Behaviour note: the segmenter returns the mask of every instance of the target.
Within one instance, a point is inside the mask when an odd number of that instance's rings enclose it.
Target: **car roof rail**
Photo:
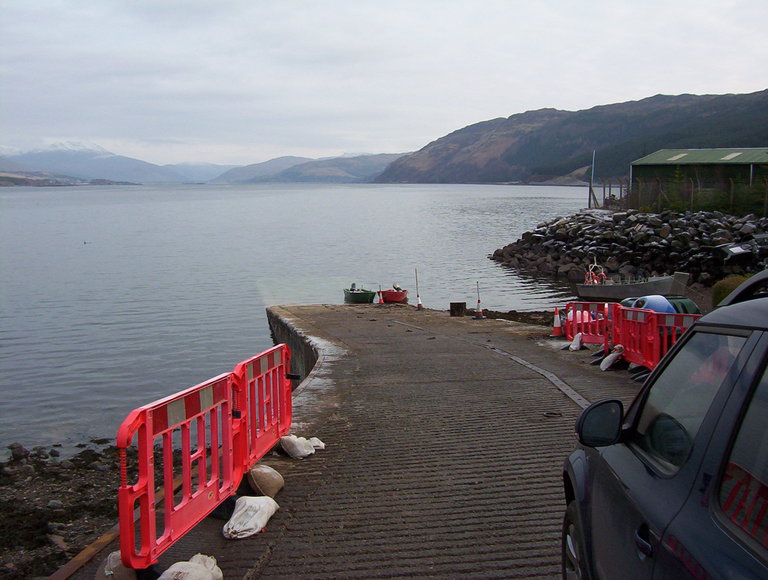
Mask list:
[[[767,269],[749,278],[729,294],[719,303],[718,307],[725,306],[761,297],[768,297],[768,269]]]

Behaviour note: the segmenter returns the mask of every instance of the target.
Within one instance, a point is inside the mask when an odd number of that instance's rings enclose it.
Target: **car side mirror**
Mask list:
[[[620,440],[622,429],[622,422],[624,411],[622,401],[610,399],[594,403],[583,411],[576,424],[576,432],[580,443],[590,447],[600,447],[615,444]]]

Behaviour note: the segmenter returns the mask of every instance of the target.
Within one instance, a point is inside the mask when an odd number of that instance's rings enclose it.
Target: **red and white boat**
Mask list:
[[[408,290],[401,289],[399,286],[395,286],[391,289],[383,290],[380,291],[381,300],[385,303],[403,303],[403,304],[408,302]]]

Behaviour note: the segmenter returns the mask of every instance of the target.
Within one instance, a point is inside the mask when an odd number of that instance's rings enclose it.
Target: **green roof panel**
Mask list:
[[[706,149],[663,149],[632,162],[632,166],[639,165],[679,165],[702,164],[768,164],[768,147],[764,148],[728,148]]]

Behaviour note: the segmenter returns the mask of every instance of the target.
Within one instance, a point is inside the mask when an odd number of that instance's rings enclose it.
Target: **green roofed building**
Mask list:
[[[664,209],[687,210],[710,210],[714,209],[735,213],[754,213],[765,215],[768,192],[768,147],[762,148],[675,149],[663,149],[632,162],[630,170],[631,191],[628,206],[655,211]]]

